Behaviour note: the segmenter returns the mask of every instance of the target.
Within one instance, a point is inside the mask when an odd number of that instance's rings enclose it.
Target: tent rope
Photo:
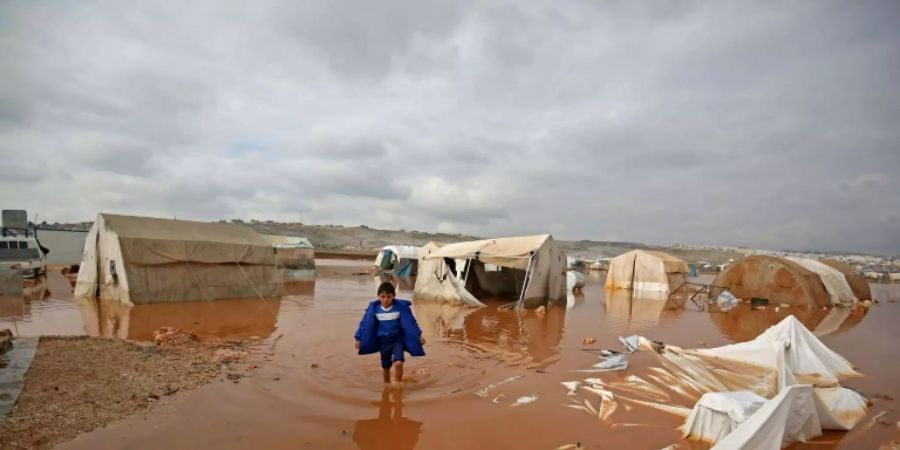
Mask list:
[[[243,275],[244,275],[251,287],[261,300],[265,301],[264,297],[256,287],[248,275],[247,275],[242,266],[239,262],[235,262],[235,263],[241,271]]]

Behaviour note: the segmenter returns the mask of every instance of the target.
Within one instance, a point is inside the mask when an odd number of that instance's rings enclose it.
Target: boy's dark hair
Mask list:
[[[395,288],[393,284],[389,282],[384,282],[379,285],[377,292],[377,296],[383,293],[388,293],[393,295],[397,295],[396,294]]]

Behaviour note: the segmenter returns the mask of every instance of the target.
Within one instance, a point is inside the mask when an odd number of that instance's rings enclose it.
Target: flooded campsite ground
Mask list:
[[[846,380],[842,384],[874,398],[866,419],[848,433],[829,432],[807,444],[795,444],[789,448],[877,448],[898,439],[900,356],[896,341],[900,312],[900,285],[873,285],[873,295],[881,303],[854,311],[789,308],[752,311],[744,307],[725,313],[667,308],[666,302],[632,298],[626,293],[606,298],[600,272],[589,272],[585,290],[566,305],[522,312],[500,309],[501,301],[489,301],[486,309],[464,309],[446,305],[415,303],[414,310],[427,342],[425,358],[407,358],[405,386],[402,390],[383,389],[377,356],[356,356],[353,335],[367,301],[373,297],[379,278],[366,273],[371,263],[319,259],[317,280],[289,284],[283,298],[156,304],[130,307],[72,298],[72,288],[64,277],[52,272],[45,287],[23,299],[0,304],[0,328],[13,328],[18,335],[90,335],[148,341],[159,327],[170,326],[195,333],[201,338],[235,338],[258,342],[259,367],[238,383],[219,381],[179,394],[150,411],[79,436],[60,448],[354,448],[371,449],[438,448],[553,448],[579,442],[586,448],[662,448],[677,442],[684,448],[704,448],[701,444],[680,440],[681,417],[631,404],[618,409],[607,422],[564,405],[571,402],[562,382],[591,376],[580,372],[598,362],[597,348],[622,349],[618,337],[636,334],[685,348],[718,346],[751,339],[788,315],[794,314],[828,346],[845,357],[865,376]],[[625,378],[641,370],[642,358],[635,357],[628,369],[607,376]],[[398,280],[399,298],[411,297],[412,282]],[[890,426],[870,420],[884,410]],[[527,396],[535,401],[517,405],[517,399]],[[582,342],[587,336],[597,340],[587,346]]]

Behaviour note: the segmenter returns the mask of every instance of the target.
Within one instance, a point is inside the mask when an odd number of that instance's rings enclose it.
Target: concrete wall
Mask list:
[[[83,246],[87,235],[87,231],[38,230],[37,235],[41,245],[51,250],[46,256],[48,264],[55,264],[64,265],[77,264],[81,263]]]

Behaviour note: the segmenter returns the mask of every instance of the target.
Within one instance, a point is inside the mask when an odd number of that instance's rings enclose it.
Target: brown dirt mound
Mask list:
[[[240,343],[198,342],[194,336],[173,330],[164,330],[159,347],[137,345],[121,340],[81,337],[75,338],[43,337],[26,379],[26,384],[13,411],[4,423],[0,424],[0,448],[46,448],[139,412],[148,411],[159,401],[178,392],[192,389],[216,379],[227,362],[216,356],[223,351],[239,351]]]

